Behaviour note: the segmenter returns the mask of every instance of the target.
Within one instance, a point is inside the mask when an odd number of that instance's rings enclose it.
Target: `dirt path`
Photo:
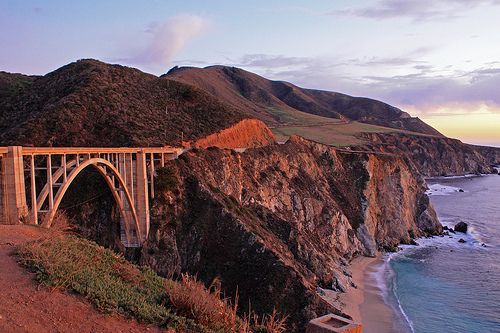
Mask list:
[[[57,291],[38,285],[32,276],[19,266],[13,253],[15,246],[41,236],[44,230],[33,226],[23,225],[0,225],[0,332],[14,332],[18,333],[29,332],[117,332],[163,332],[156,327],[149,327],[140,324],[136,321],[118,316],[111,316],[100,313],[90,304],[81,297]]]

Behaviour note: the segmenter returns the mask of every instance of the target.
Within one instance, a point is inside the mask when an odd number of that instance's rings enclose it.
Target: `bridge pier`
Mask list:
[[[17,224],[21,218],[26,217],[28,213],[28,207],[26,201],[23,160],[22,147],[18,146],[8,147],[7,153],[2,160],[2,205],[4,218],[8,224]]]
[[[147,175],[146,154],[142,150],[136,155],[137,163],[137,184],[136,188],[137,194],[136,196],[137,200],[136,204],[137,210],[137,218],[138,222],[139,230],[141,230],[141,238],[139,241],[141,244],[145,241],[148,234],[149,234],[150,220],[149,200],[148,195],[148,182]],[[153,175],[150,176],[153,178]]]

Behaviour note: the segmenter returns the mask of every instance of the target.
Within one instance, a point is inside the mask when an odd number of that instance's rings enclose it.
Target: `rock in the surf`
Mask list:
[[[463,222],[460,222],[456,224],[454,228],[455,231],[458,232],[466,233],[468,228],[468,227],[467,223]]]

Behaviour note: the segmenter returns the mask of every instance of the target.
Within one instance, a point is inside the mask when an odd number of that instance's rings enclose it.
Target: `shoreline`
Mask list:
[[[397,315],[394,311],[384,300],[382,296],[382,292],[378,286],[373,273],[377,272],[384,263],[383,253],[378,253],[376,257],[359,257],[350,262],[349,269],[352,274],[352,281],[357,288],[351,287],[345,293],[328,290],[323,290],[325,299],[344,313],[352,317],[352,320],[363,325],[363,333],[396,333],[400,331],[397,328]]]

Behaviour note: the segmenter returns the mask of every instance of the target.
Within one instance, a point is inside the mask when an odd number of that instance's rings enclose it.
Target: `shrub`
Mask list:
[[[186,317],[193,318],[195,321],[207,326],[231,331],[235,331],[237,324],[243,322],[236,315],[237,302],[233,307],[227,299],[221,298],[222,294],[219,281],[215,281],[208,290],[201,282],[197,281],[195,277],[183,273],[182,279],[169,290],[170,300],[178,313]]]
[[[155,180],[155,184],[156,190],[161,192],[170,191],[174,190],[179,183],[179,179],[178,181],[175,171],[169,167],[160,167],[156,168],[156,172],[157,176]]]

